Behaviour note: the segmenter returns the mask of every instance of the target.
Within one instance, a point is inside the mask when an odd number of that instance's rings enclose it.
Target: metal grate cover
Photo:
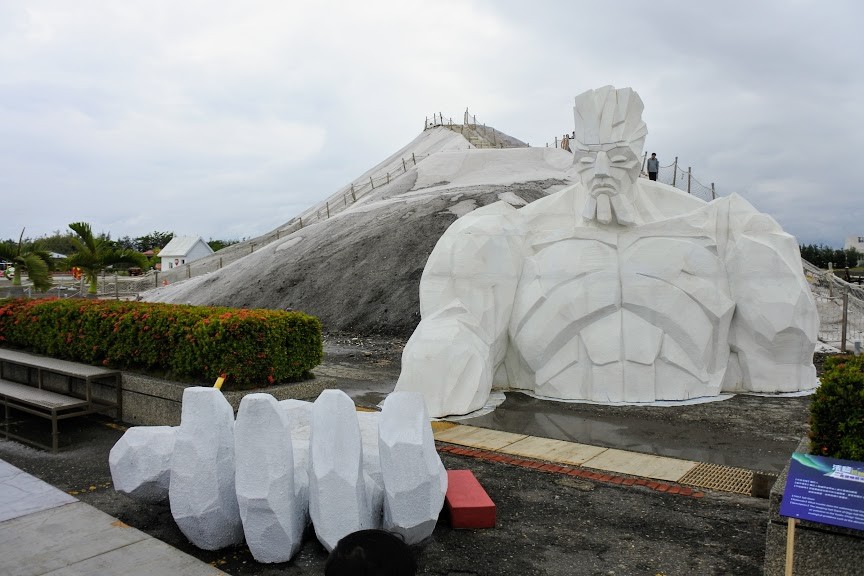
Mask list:
[[[700,463],[677,481],[681,484],[727,492],[750,495],[752,491],[753,472],[749,470],[707,463]]]

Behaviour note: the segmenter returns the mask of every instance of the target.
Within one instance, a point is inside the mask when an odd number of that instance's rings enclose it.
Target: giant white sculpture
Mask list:
[[[234,434],[234,410],[217,388],[191,387],[184,390],[181,414],[181,424],[177,432],[171,463],[169,498],[172,515],[183,533],[197,547],[207,550],[216,550],[229,545],[242,543],[244,535],[235,489]]]
[[[789,392],[812,388],[816,382],[812,359],[818,323],[814,301],[803,275],[797,244],[775,221],[735,194],[707,203],[661,183],[638,178],[646,127],[641,118],[643,104],[633,89],[606,87],[580,94],[575,102],[574,166],[579,182],[517,210],[503,201],[475,210],[456,221],[441,237],[426,264],[419,289],[422,320],[403,351],[402,371],[395,390],[422,392],[432,416],[463,414],[482,408],[492,387],[523,389],[549,398],[610,403],[680,400],[729,392]]]

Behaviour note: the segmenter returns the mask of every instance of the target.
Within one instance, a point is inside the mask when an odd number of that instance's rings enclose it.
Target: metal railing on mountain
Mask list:
[[[860,350],[862,339],[864,335],[864,287],[848,282],[837,276],[831,268],[823,270],[803,259],[805,276],[809,282],[816,304],[820,320],[818,340],[844,351]]]
[[[461,122],[453,122],[452,117],[445,117],[441,114],[433,114],[432,118],[426,117],[424,121],[424,131],[432,128],[443,127],[462,134],[475,148],[516,148],[529,147],[529,145],[484,124],[479,124],[476,117],[466,108]]]

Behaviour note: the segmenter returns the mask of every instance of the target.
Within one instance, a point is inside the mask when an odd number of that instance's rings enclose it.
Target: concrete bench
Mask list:
[[[9,413],[12,409],[48,419],[52,421],[52,441],[49,447],[55,453],[58,449],[59,439],[58,420],[100,412],[113,412],[117,419],[122,419],[122,379],[120,371],[47,357],[14,350],[0,348],[0,402],[4,407],[4,436],[45,448],[49,446],[10,432]]]

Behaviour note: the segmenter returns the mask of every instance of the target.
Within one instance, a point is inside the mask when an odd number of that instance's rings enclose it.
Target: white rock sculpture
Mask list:
[[[383,529],[402,535],[406,544],[416,544],[430,536],[434,530],[447,490],[447,473],[437,453],[423,397],[420,393],[394,392],[387,397],[382,408],[379,426],[379,447],[381,471],[385,488],[383,512]]]
[[[183,533],[195,546],[206,550],[214,550],[243,542],[243,530],[235,489],[234,432],[234,411],[218,388],[191,387],[184,390],[180,426],[178,430],[172,459],[169,498],[172,515]]]
[[[142,501],[157,503],[167,501],[169,496],[170,474],[170,464],[175,442],[175,428],[168,426],[140,426],[129,428],[111,449],[109,456],[109,465],[115,490]]]
[[[258,393],[245,396],[240,404],[235,425],[235,485],[240,514],[247,544],[254,558],[261,563],[288,562],[300,548],[304,531],[308,518],[308,501],[305,487],[298,493],[295,483],[294,454],[288,410],[283,410],[272,395]]]
[[[376,483],[364,473],[362,444],[359,425],[353,401],[344,392],[337,390],[324,390],[314,403],[312,417],[309,472],[309,511],[318,539],[329,553],[343,536],[362,529],[379,528],[381,509],[374,506]]]
[[[517,210],[501,201],[460,217],[442,236],[426,263],[420,286],[421,322],[404,349],[401,374],[395,390],[422,392],[432,417],[466,413],[482,408],[492,387],[522,389],[549,398],[613,403],[687,399],[729,392],[787,392],[813,388],[816,383],[812,359],[818,325],[816,307],[803,274],[797,243],[775,221],[735,194],[707,203],[667,185],[639,178],[642,146],[647,130],[641,118],[643,104],[633,89],[605,87],[578,95],[574,109],[576,137],[570,142],[579,182]]]

